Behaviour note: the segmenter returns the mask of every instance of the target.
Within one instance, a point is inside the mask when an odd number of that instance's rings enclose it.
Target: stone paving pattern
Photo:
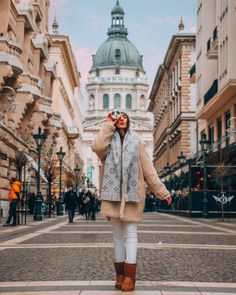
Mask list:
[[[100,247],[94,247],[94,243],[112,243],[112,233],[102,233],[102,231],[112,231],[108,222],[100,218],[96,221],[86,221],[81,217],[77,217],[73,225],[67,223],[67,217],[52,220],[46,224],[24,229],[17,228],[15,232],[8,232],[1,227],[0,231],[0,282],[54,281],[114,281],[113,256],[113,249],[105,245]],[[144,215],[144,222],[139,227],[139,242],[144,244],[144,248],[138,249],[138,263],[137,280],[144,283],[142,290],[161,290],[144,286],[150,281],[178,282],[205,282],[209,283],[222,282],[227,283],[236,282],[236,247],[225,249],[227,245],[236,246],[236,231],[228,234],[226,229],[235,230],[235,223],[219,223],[214,220],[208,220],[181,218],[164,214],[150,213]],[[41,235],[26,240],[19,241],[11,246],[1,244],[1,243],[30,233],[37,233]],[[159,242],[173,244],[172,248],[165,248],[160,245],[157,250],[147,249],[147,245],[155,245]],[[173,289],[179,295],[188,294],[189,289],[179,289],[174,285]],[[206,245],[205,249],[187,248],[192,244]],[[113,286],[101,286],[99,290],[114,290]],[[154,231],[161,231],[161,233],[144,233],[145,230]],[[64,288],[64,290],[79,290],[72,286]],[[83,247],[76,247],[70,244],[80,243]],[[234,294],[236,289],[228,289],[229,293]],[[18,291],[17,287],[8,290],[11,292]],[[183,244],[178,248],[174,247],[175,244]],[[207,225],[217,226],[219,228],[212,228]],[[38,248],[42,243],[45,248]],[[207,245],[212,246],[212,249],[207,249]],[[197,227],[195,221],[201,223]],[[201,231],[205,234],[195,234]],[[43,285],[38,290],[43,291]],[[28,289],[22,289],[22,294]],[[219,250],[213,246],[218,245]],[[6,247],[3,251],[1,247]],[[158,226],[162,224],[167,226]],[[75,233],[79,231],[84,233]]]
[[[1,253],[1,263],[0,270],[1,276],[0,281],[24,281],[29,280],[29,276],[32,281],[37,280],[48,280],[50,275],[50,280],[114,280],[114,275],[112,262],[113,258],[113,249],[103,248],[98,249],[94,248],[70,248],[68,249],[8,249]],[[235,251],[221,250],[193,249],[161,249],[155,250],[139,249],[138,254],[138,267],[137,280],[157,281],[162,280],[175,281],[190,281],[194,279],[195,281],[220,282],[236,282],[236,276],[235,267],[236,255]]]
[[[103,226],[99,224],[96,227],[92,225],[91,226],[87,226],[79,225],[78,224],[74,226],[61,227],[59,231],[86,231],[84,232],[95,231],[99,232],[106,231],[111,231],[112,227],[108,224]],[[137,230],[162,231],[164,232],[173,231],[177,232],[182,231],[186,231],[186,227],[184,227],[178,226],[180,227],[162,226],[161,227],[157,224],[158,225],[150,225],[148,224],[144,226],[139,225]],[[189,226],[187,231],[196,232],[219,232],[220,230],[213,229],[211,228],[201,227],[197,227]],[[57,229],[53,231],[58,231],[58,229]]]
[[[179,235],[167,233],[160,234],[152,233],[138,233],[138,241],[141,243],[158,243],[160,242],[165,243],[186,244],[190,244],[229,245],[236,245],[236,235],[219,235],[215,236],[211,234],[207,235],[203,234],[193,235],[177,233]],[[103,234],[105,233],[88,233],[63,233],[43,234],[39,236],[25,241],[20,244],[51,244],[60,243],[64,244],[75,243],[112,243],[112,233]]]

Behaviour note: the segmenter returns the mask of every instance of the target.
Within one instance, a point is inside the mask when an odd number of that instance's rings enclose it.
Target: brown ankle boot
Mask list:
[[[122,284],[124,280],[124,262],[114,262],[114,265],[116,273],[116,280],[115,287],[119,289],[121,289]]]
[[[133,291],[135,289],[136,273],[136,268],[137,264],[134,264],[124,263],[124,274],[125,278],[122,284],[121,290],[126,292],[129,291]]]

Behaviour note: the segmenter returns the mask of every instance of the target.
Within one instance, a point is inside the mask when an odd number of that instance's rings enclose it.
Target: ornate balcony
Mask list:
[[[49,97],[44,96],[44,98],[43,96],[44,100],[43,103],[38,105],[38,110],[39,112],[43,112],[47,114],[47,115],[51,117],[54,114],[52,108],[51,109],[52,99]]]
[[[209,38],[207,44],[207,58],[210,59],[217,59],[218,57],[218,38],[217,27],[214,28],[216,29],[214,29],[212,37]]]
[[[44,87],[43,81],[38,77],[36,76],[31,75],[28,73],[23,73],[21,76],[21,87],[18,91],[20,92],[29,93],[33,95],[34,99],[38,99],[42,97],[42,91]]]
[[[54,113],[52,117],[50,119],[50,125],[56,127],[58,129],[62,128],[62,123],[61,114],[57,113]]]
[[[75,127],[68,127],[67,130],[67,134],[70,139],[74,139],[79,138],[79,128],[74,126]]]
[[[54,78],[56,78],[56,62],[52,60],[49,58],[49,60],[48,60],[46,64],[45,62],[45,68],[47,72],[51,72]]]
[[[217,79],[215,80],[214,81],[209,89],[204,96],[204,105],[206,105],[215,95],[218,91],[218,81]]]
[[[31,30],[34,31],[36,30],[35,17],[34,9],[33,5],[32,5],[30,0],[26,0],[24,1],[20,1],[20,2],[15,4],[16,7],[19,15],[25,16],[25,21],[26,19],[25,26],[26,28]]]
[[[35,48],[36,48],[40,49],[41,53],[41,57],[46,58],[47,60],[48,56],[48,39],[45,34],[37,34],[32,40],[33,43]]]
[[[21,46],[17,43],[4,37],[0,37],[0,64],[9,65],[12,67],[13,74],[14,76],[18,76],[22,73],[23,69],[23,65],[21,61],[21,58],[22,50]]]
[[[42,8],[41,10],[40,0],[32,0],[32,4],[34,7],[34,8],[36,15],[36,19],[37,21],[41,21],[43,17]]]

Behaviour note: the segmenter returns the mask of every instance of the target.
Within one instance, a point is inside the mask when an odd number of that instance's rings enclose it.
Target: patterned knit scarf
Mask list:
[[[121,149],[121,139],[119,134],[116,130],[113,135],[105,161],[105,165],[103,181],[101,195],[101,200],[116,201],[121,201],[121,189],[124,196],[124,200],[127,202],[139,202],[138,190],[139,168],[139,145],[140,141],[139,137],[136,132],[128,130],[124,138],[123,145],[123,152]]]

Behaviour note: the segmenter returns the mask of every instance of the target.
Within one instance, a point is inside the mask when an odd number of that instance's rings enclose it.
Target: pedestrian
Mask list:
[[[33,192],[31,193],[29,193],[28,201],[29,213],[29,214],[33,215],[31,214],[34,214],[35,198],[35,193]]]
[[[68,218],[70,223],[72,223],[74,218],[75,212],[77,205],[77,195],[75,191],[74,193],[73,186],[74,185],[70,185],[69,188],[69,189],[65,194],[64,199],[63,203],[64,202],[68,211]]]
[[[137,133],[130,130],[130,120],[127,112],[117,112],[108,113],[107,120],[92,144],[92,148],[99,158],[102,164],[101,174],[102,180],[101,192],[100,193],[102,202],[101,209],[101,214],[111,222],[113,232],[114,250],[114,263],[116,274],[116,280],[115,287],[124,291],[132,291],[135,287],[137,247],[137,225],[142,219],[143,212],[145,201],[145,181],[150,190],[161,199],[166,200],[169,205],[171,202],[170,194],[163,183],[160,180],[154,167],[146,152],[144,144],[140,139]],[[119,117],[113,118],[118,113]]]
[[[16,226],[16,214],[18,201],[20,201],[20,197],[21,183],[16,178],[12,178],[10,182],[9,195],[8,193],[9,208],[9,214],[6,223],[2,225],[4,226]]]
[[[84,209],[84,213],[86,218],[86,220],[90,220],[91,219],[92,205],[92,195],[89,189],[84,195],[83,198]]]

